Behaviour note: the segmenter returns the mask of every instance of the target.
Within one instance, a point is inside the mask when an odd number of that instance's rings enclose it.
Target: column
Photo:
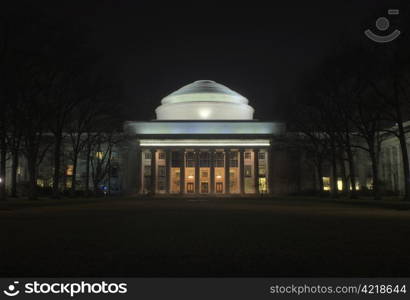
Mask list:
[[[259,149],[254,149],[254,170],[255,190],[255,194],[259,195]]]
[[[271,194],[272,194],[274,189],[273,176],[273,156],[273,152],[271,147],[267,149],[268,156],[267,163],[267,171],[268,189],[268,193]],[[271,140],[271,144],[272,146],[272,142]]]
[[[224,156],[225,178],[225,194],[230,194],[230,176],[229,167],[230,151],[229,149],[225,149],[224,152]]]
[[[199,151],[195,151],[195,186],[195,194],[199,194],[200,190],[200,186],[199,188],[200,182],[200,166],[199,161],[200,151],[198,150]]]
[[[240,182],[239,180],[240,186],[240,194],[245,194],[245,182],[244,161],[244,154],[245,150],[244,149],[240,149],[239,152],[239,158],[240,176]]]
[[[141,194],[143,191],[143,177],[144,175],[143,170],[143,166],[142,161],[143,163],[142,156],[143,155],[141,149],[141,148],[138,147],[136,151],[136,158],[137,156],[136,165],[137,170],[136,179],[136,190],[138,194]],[[131,167],[128,164],[127,168]]]
[[[169,194],[170,194],[170,190],[171,180],[170,176],[171,172],[171,151],[168,149],[165,150],[166,166],[166,193]]]
[[[185,152],[184,150],[181,152],[182,156],[182,166],[180,168],[180,194],[185,194],[185,162],[186,164],[185,156]]]
[[[151,175],[150,190],[150,194],[155,194],[156,192],[156,184],[157,180],[156,175],[156,152],[155,148],[150,150],[151,154]]]
[[[210,150],[209,154],[210,164],[210,194],[215,194],[215,152],[214,150]]]

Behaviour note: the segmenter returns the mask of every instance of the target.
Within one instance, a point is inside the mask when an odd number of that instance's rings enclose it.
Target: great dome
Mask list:
[[[162,99],[161,104],[156,110],[157,119],[160,120],[249,120],[253,119],[254,109],[248,105],[248,99],[234,91],[223,85],[210,80],[199,80],[185,86],[174,92]]]

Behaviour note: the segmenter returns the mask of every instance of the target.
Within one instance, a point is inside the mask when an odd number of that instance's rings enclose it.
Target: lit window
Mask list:
[[[159,158],[160,160],[164,160],[165,158],[165,153],[163,152],[159,152]]]
[[[144,158],[147,159],[151,159],[151,152],[145,152],[144,154]]]
[[[323,190],[326,191],[330,191],[330,177],[324,177],[322,178],[323,182]]]
[[[264,160],[265,158],[265,152],[259,152],[258,157],[260,160]]]
[[[245,154],[244,158],[248,160],[251,159],[252,155],[251,152],[245,152]]]
[[[201,171],[201,177],[203,178],[207,178],[208,176],[208,172],[207,171],[203,171],[202,173]]]
[[[247,165],[246,167],[245,165],[244,172],[244,176],[247,177],[252,177],[252,166]]]
[[[73,165],[68,165],[66,171],[66,175],[69,176],[73,176]]]
[[[370,190],[373,190],[373,179],[372,177],[368,177],[366,183],[366,188]]]
[[[100,159],[100,161],[103,157],[103,152],[99,151],[100,152],[96,152],[96,158]]]
[[[259,176],[265,176],[266,175],[266,171],[265,167],[259,167]]]
[[[343,183],[342,179],[338,179],[337,182],[337,187],[338,191],[342,191],[343,189]]]

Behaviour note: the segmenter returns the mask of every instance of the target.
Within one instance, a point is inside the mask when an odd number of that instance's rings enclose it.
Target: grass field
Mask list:
[[[219,199],[195,201],[187,199],[150,199],[143,200],[120,198],[89,200],[53,200],[2,205],[0,209],[0,276],[282,276],[347,276],[364,277],[387,276],[410,276],[410,210],[369,204],[363,205],[318,200],[278,199]]]

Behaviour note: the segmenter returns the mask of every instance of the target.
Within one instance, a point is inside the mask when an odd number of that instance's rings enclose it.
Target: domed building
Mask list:
[[[208,80],[199,80],[185,86],[162,99],[161,104],[156,110],[157,120],[253,120],[254,109],[248,105],[248,100],[243,96],[216,82]]]
[[[140,122],[129,121],[124,124],[124,131],[128,138],[128,143],[123,184],[123,190],[127,193],[153,194],[212,195],[256,195],[262,193],[273,193],[274,172],[270,169],[274,160],[271,149],[273,137],[284,134],[284,124],[272,122],[261,122],[253,119],[254,111],[247,98],[223,85],[210,80],[199,80],[185,86],[163,98],[160,105],[156,109],[156,120]]]

